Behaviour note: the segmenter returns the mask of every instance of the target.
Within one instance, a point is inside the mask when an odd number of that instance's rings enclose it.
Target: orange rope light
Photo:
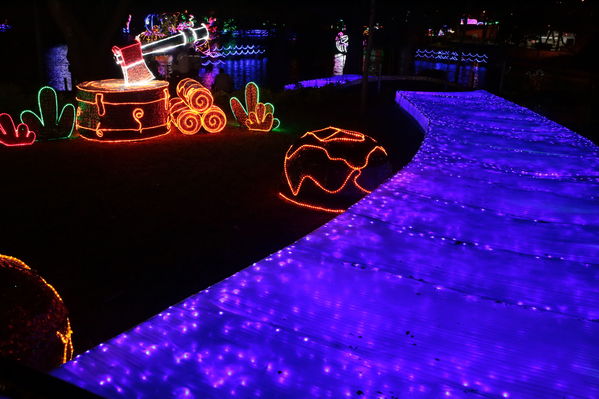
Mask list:
[[[334,195],[346,195],[356,192],[367,194],[371,191],[358,182],[363,172],[371,163],[371,158],[375,156],[382,158],[387,156],[386,150],[370,137],[358,132],[331,127],[308,132],[300,138],[299,142],[291,146],[286,152],[284,162],[284,174],[286,186],[289,190],[289,194],[279,193],[280,197],[294,204],[312,209],[338,213],[340,209],[319,204],[313,204],[315,198],[308,200],[300,198],[307,189],[314,197],[319,197],[325,201],[334,202]],[[333,167],[343,171],[342,177],[336,184],[332,180],[330,174]],[[307,172],[302,164],[307,159],[311,160]],[[326,161],[315,162],[322,159]]]
[[[346,210],[342,209],[336,209],[317,206],[302,202],[294,200],[288,197],[281,193],[277,194],[283,199],[295,205],[296,205],[314,210],[323,211],[333,213],[342,213]]]
[[[353,165],[344,158],[340,157],[332,157],[329,153],[326,148],[313,145],[305,144],[296,149],[292,154],[287,153],[285,157],[285,165],[296,156],[299,152],[304,151],[309,148],[324,152],[328,159],[332,161],[340,161],[346,164],[349,168],[349,172],[340,187],[333,189],[329,189],[320,183],[317,179],[310,175],[303,175],[295,189],[287,171],[287,167],[285,167],[285,176],[288,184],[292,191],[293,195],[297,195],[299,192],[303,183],[307,179],[309,179],[321,189],[328,193],[333,194],[337,193],[344,189],[350,179],[353,177],[354,182],[360,176],[362,169],[366,167],[372,154],[377,151],[382,151],[386,156],[387,154],[383,147],[379,146],[374,147],[368,154],[363,165]],[[358,187],[366,193],[370,193],[371,191]]]
[[[213,104],[214,100],[211,92],[197,81],[187,78],[180,81],[177,86],[176,91],[179,97],[170,99],[170,119],[183,134],[190,135],[197,134],[202,127],[209,133],[216,133],[222,131],[226,125],[227,121],[225,113],[217,106]]]
[[[121,78],[104,80],[85,82],[77,86],[78,90],[76,99],[78,103],[76,118],[76,129],[83,138],[94,141],[109,142],[120,142],[145,140],[168,134],[170,130],[168,81],[151,81],[139,86],[126,86]]]

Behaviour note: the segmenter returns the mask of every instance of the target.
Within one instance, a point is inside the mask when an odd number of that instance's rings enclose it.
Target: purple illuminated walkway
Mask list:
[[[86,353],[55,371],[54,375],[109,398],[397,398],[481,397],[486,398],[599,398],[599,205],[599,150],[588,141],[557,124],[484,91],[464,93],[398,92],[397,102],[422,124],[427,134],[419,152],[408,166],[357,205],[305,238],[216,285],[172,307],[147,322]]]

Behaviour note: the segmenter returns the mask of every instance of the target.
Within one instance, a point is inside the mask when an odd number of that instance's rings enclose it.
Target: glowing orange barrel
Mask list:
[[[84,138],[99,141],[131,141],[148,139],[168,133],[170,128],[169,115],[169,103],[168,82],[156,80],[148,82],[140,86],[125,86],[123,79],[107,79],[109,80],[91,81],[78,84],[76,128],[79,134]]]

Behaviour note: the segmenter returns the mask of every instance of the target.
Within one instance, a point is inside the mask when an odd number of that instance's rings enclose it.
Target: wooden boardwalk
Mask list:
[[[108,398],[463,398],[598,398],[599,392],[599,148],[573,132],[526,109],[483,91],[455,93],[397,92],[397,103],[422,125],[426,135],[421,148],[409,165],[343,214],[297,242],[86,353],[54,371],[54,375]]]

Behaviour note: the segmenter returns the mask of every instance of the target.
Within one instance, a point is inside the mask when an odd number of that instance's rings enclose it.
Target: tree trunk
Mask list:
[[[370,60],[373,44],[373,36],[375,16],[375,0],[370,0],[370,8],[369,17],[368,34],[366,52],[364,56],[362,80],[361,85],[361,106],[360,108],[362,116],[364,116],[366,111],[367,98],[368,92],[368,76],[370,65]]]
[[[114,8],[103,13],[92,7],[88,12],[96,12],[95,23],[82,23],[73,10],[73,4],[57,0],[47,0],[48,8],[51,15],[62,32],[68,46],[68,57],[74,82],[79,82],[87,80],[102,79],[117,76],[108,76],[112,70],[112,55],[110,49],[112,45],[117,43],[110,43],[118,29],[119,21],[124,19],[129,1],[125,0],[119,2]],[[109,13],[110,18],[105,14]]]

